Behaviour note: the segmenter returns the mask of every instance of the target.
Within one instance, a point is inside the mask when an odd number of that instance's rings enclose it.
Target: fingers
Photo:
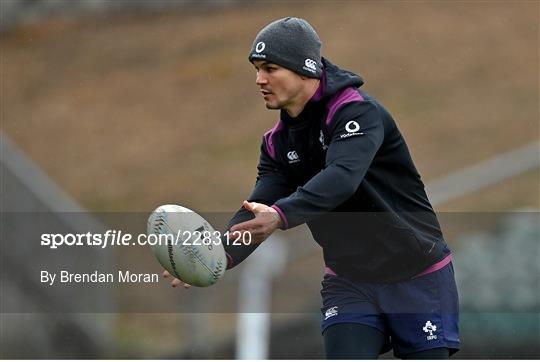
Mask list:
[[[234,225],[230,230],[232,238],[236,238],[234,237],[242,236],[245,234],[249,234],[249,239],[252,244],[257,244],[262,242],[274,231],[269,229],[266,224],[260,222],[258,221],[253,220]]]
[[[254,233],[259,231],[260,230],[264,229],[264,228],[268,223],[269,222],[267,218],[263,217],[257,217],[255,218],[247,221],[234,225],[230,228],[230,232],[232,233],[239,232],[247,232]],[[273,220],[275,219],[271,219],[269,220]]]
[[[175,278],[171,283],[171,286],[174,288],[183,283],[183,281],[182,283],[179,279]]]
[[[267,205],[255,202],[248,202],[246,199],[243,203],[243,207],[247,210],[252,212],[256,215],[254,219],[234,225],[230,228],[230,233],[234,235],[236,233],[249,233],[251,242],[253,244],[257,244],[262,242],[266,239],[279,227],[281,220],[276,211]]]
[[[233,233],[243,231],[250,231],[255,229],[259,227],[259,222],[254,219],[249,221],[248,221],[237,224],[231,227],[230,231]]]
[[[191,285],[184,282],[183,282],[177,278],[174,278],[171,282],[171,287],[175,288],[180,285],[182,284],[185,289],[189,289],[191,286]],[[163,277],[165,278],[169,278],[171,275],[168,271],[164,270],[162,274]]]
[[[189,289],[191,286],[191,285],[184,282],[176,278],[171,282],[171,287],[175,288],[180,285],[182,285],[185,289]]]
[[[186,289],[188,289],[192,286],[189,284],[185,283],[180,280],[176,278],[171,282],[171,287],[175,288],[180,285],[181,285]]]

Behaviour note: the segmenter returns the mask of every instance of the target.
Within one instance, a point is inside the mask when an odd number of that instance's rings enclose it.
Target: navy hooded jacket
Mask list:
[[[279,212],[284,230],[306,222],[315,240],[323,249],[325,264],[338,274],[358,281],[375,282],[394,282],[410,279],[444,257],[449,251],[444,241],[438,221],[425,192],[424,186],[412,160],[406,144],[391,115],[374,99],[358,88],[363,85],[363,80],[355,74],[339,68],[323,58],[324,71],[319,89],[297,117],[291,118],[285,111],[281,111],[279,122],[263,136],[256,185],[248,201],[271,205]],[[231,268],[243,260],[259,245],[237,246],[224,244]],[[229,226],[254,218],[254,214],[244,209],[240,209],[231,220]]]

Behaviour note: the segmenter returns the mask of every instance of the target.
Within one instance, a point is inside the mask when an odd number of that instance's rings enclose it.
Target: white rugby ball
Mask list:
[[[193,286],[204,287],[215,284],[224,274],[227,263],[226,255],[223,247],[213,228],[205,219],[195,212],[187,208],[176,205],[162,205],[152,212],[147,223],[147,235],[155,234],[158,238],[158,242],[151,246],[152,251],[162,266],[173,276]],[[208,238],[209,233],[212,237]]]

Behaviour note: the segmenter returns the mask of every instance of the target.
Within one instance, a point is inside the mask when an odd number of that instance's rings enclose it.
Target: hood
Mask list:
[[[315,97],[319,99],[330,97],[342,89],[349,87],[357,88],[363,85],[364,81],[361,77],[350,71],[340,68],[332,63],[327,59],[323,57],[322,62],[324,67],[323,76],[321,80],[321,86]]]

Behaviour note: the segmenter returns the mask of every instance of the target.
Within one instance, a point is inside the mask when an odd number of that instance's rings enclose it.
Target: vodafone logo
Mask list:
[[[345,126],[345,131],[348,132],[341,135],[340,134],[340,138],[347,138],[353,136],[363,135],[365,133],[361,132],[357,132],[360,130],[360,126],[358,122],[353,120],[348,122],[347,122]]]
[[[265,48],[265,43],[263,42],[258,42],[256,45],[255,50],[257,53],[261,53]]]
[[[360,128],[359,124],[355,121],[348,121],[345,127],[346,131],[350,133],[354,133],[358,131]]]

